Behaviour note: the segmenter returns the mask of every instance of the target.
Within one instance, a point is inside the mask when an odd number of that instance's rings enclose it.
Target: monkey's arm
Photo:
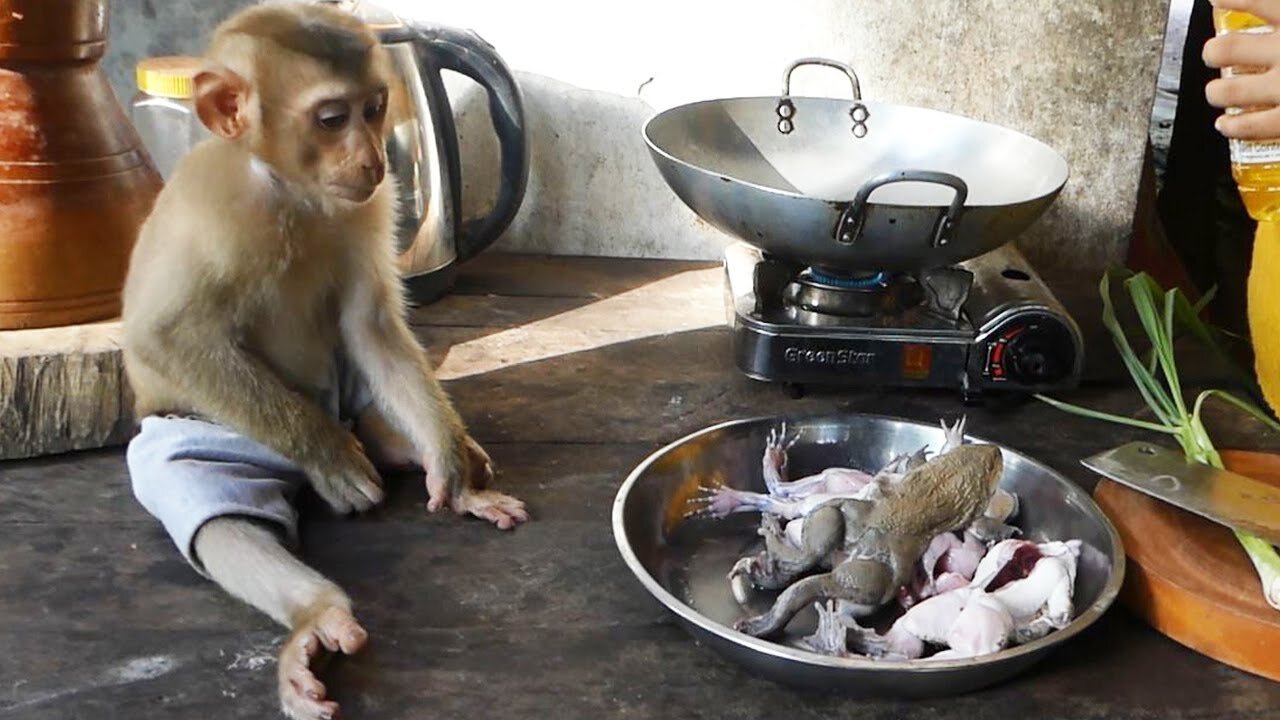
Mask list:
[[[430,495],[429,508],[433,511],[460,493],[468,474],[467,445],[473,445],[479,460],[487,465],[488,458],[475,442],[469,443],[464,423],[436,378],[426,353],[413,334],[404,318],[404,305],[398,277],[388,267],[369,267],[364,276],[350,283],[350,296],[342,303],[341,332],[345,351],[362,371],[377,405],[407,439],[422,460]]]
[[[268,365],[241,346],[227,320],[235,313],[212,302],[174,303],[183,310],[126,322],[125,353],[143,412],[167,411],[194,412],[232,428],[261,443],[297,464],[311,481],[317,492],[339,513],[367,509],[383,497],[376,471],[364,454],[357,439],[313,401],[287,386]]]

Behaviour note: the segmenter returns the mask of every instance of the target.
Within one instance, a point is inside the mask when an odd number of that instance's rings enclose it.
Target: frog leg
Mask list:
[[[827,504],[819,507],[802,520],[799,546],[792,544],[775,516],[769,515],[762,520],[761,533],[765,538],[766,551],[777,571],[786,578],[782,584],[811,569],[838,547],[844,538],[845,520],[837,504]]]
[[[793,583],[779,596],[769,611],[756,617],[741,619],[735,623],[735,630],[757,637],[768,636],[782,629],[805,606],[819,599],[838,599],[847,601],[852,605],[851,615],[866,615],[875,611],[893,591],[893,570],[885,563],[870,559],[852,558],[836,567],[832,572],[811,576]]]
[[[740,559],[727,575],[735,596],[744,605],[752,586],[768,589],[779,589],[787,587],[798,577],[823,561],[841,543],[844,528],[843,517],[835,505],[822,506],[809,516],[797,521],[801,523],[800,545],[792,544],[776,515],[763,514],[759,532],[765,539],[766,551]]]
[[[772,495],[741,490],[722,485],[721,486],[700,488],[699,494],[687,501],[685,517],[705,517],[721,519],[733,513],[746,512],[756,512],[776,514],[790,519],[799,517],[806,508],[802,500],[785,499]]]

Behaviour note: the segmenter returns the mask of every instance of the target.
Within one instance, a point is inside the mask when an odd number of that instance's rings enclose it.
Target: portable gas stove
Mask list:
[[[1041,141],[1011,129],[935,110],[864,100],[853,68],[826,58],[801,58],[784,69],[781,95],[700,101],[667,109],[650,119],[643,132],[653,161],[675,194],[704,221],[738,239],[723,254],[736,365],[751,377],[794,385],[844,383],[957,388],[971,397],[987,390],[1042,391],[1074,386],[1081,373],[1083,346],[1078,327],[1011,243],[1054,202],[1069,177],[1066,159]],[[849,78],[852,100],[792,96],[791,73],[805,64],[839,69]]]
[[[1073,387],[1079,382],[1083,359],[1083,341],[1076,323],[1011,243],[957,265],[916,273],[832,273],[770,257],[746,243],[733,243],[724,253],[728,318],[732,330],[735,365],[749,377],[791,385],[822,384],[878,385],[957,388],[969,399],[988,391],[1038,392]]]

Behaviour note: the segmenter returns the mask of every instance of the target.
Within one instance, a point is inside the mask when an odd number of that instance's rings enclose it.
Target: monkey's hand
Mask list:
[[[338,514],[365,511],[383,500],[384,494],[379,474],[365,453],[361,444],[354,434],[344,431],[335,444],[331,456],[307,470],[307,475],[315,491]]]
[[[447,504],[456,514],[470,514],[494,523],[499,529],[510,529],[528,520],[528,514],[523,502],[511,496],[493,490],[485,489],[494,477],[492,461],[482,447],[470,436],[465,434],[461,440],[463,455],[455,477],[429,459],[423,464],[427,470],[428,510],[433,513]]]

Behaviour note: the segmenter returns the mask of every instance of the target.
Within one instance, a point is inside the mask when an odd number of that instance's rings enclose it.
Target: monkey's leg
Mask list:
[[[316,677],[316,666],[331,653],[354,654],[366,644],[367,634],[353,616],[349,598],[338,586],[307,566],[285,548],[273,532],[262,525],[241,517],[225,516],[210,520],[201,527],[194,540],[195,551],[208,575],[229,593],[262,611],[292,631],[281,649],[277,671],[279,695],[283,713],[296,720],[315,720],[336,717],[338,704],[327,698],[325,685]]]

